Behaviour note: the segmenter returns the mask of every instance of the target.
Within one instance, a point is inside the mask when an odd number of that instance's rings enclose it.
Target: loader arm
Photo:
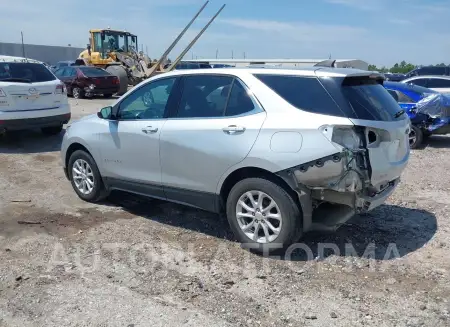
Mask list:
[[[226,5],[224,4],[205,26],[190,43],[184,50],[172,63],[165,71],[165,72],[169,72],[174,69],[177,65],[196,42],[202,35],[211,24],[217,17],[225,7]]]
[[[153,75],[155,71],[159,68],[164,61],[168,55],[173,49],[186,32],[198,17],[210,1],[206,1],[204,4],[183,30],[164,53],[161,57],[151,68],[147,69],[146,70],[146,75],[150,77],[151,76]]]

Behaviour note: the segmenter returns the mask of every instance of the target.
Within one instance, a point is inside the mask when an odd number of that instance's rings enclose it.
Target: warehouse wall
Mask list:
[[[74,60],[79,57],[77,56],[85,49],[72,47],[37,45],[25,44],[25,53],[26,57],[37,60],[41,61],[46,62],[52,65],[56,64],[59,61],[70,60]],[[4,43],[0,42],[0,55],[16,56],[23,57],[22,44],[10,43]]]

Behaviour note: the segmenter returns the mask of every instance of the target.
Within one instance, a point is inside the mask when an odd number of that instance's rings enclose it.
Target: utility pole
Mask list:
[[[218,51],[220,50],[216,49],[216,59],[218,59]]]
[[[244,52],[243,55],[244,61],[246,58],[246,52]]]
[[[146,54],[148,57],[148,46],[146,46]]]
[[[234,51],[232,49],[232,58],[230,59],[234,59]]]

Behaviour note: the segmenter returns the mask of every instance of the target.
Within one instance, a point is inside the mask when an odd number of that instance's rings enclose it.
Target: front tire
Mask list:
[[[227,199],[226,211],[228,220],[231,228],[234,234],[243,247],[255,250],[259,252],[284,249],[299,239],[302,233],[302,218],[299,207],[293,197],[281,187],[277,184],[266,179],[258,178],[248,178],[237,183],[232,189]]]
[[[60,126],[56,126],[46,127],[41,128],[41,132],[45,135],[50,135],[48,136],[56,135],[60,134],[63,128],[63,127],[61,124]]]
[[[95,161],[90,154],[82,150],[77,150],[70,156],[68,164],[68,173],[72,186],[79,197],[84,201],[96,203],[107,197],[107,192],[105,188],[99,171]]]
[[[81,99],[85,97],[85,95],[84,91],[77,87],[74,87],[72,90],[72,94],[73,98],[77,99]]]
[[[409,135],[409,140],[410,148],[412,149],[416,149],[418,148],[422,145],[424,136],[422,129],[421,129],[416,126],[412,125],[411,127],[411,131]]]

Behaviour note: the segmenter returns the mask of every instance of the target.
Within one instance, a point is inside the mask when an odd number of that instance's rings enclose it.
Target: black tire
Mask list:
[[[114,95],[112,94],[104,94],[104,96],[103,94],[104,98],[110,98]]]
[[[90,154],[82,150],[78,150],[73,152],[69,159],[67,168],[68,176],[73,188],[77,194],[82,200],[95,203],[101,201],[107,197],[108,193],[105,187],[101,176],[95,161]],[[74,181],[73,176],[73,166],[77,159],[81,159],[87,162],[91,168],[93,174],[94,184],[92,191],[88,194],[84,194],[78,190]]]
[[[72,94],[73,98],[78,99],[83,99],[85,97],[85,93],[82,89],[77,87],[73,87],[72,90]]]
[[[45,127],[41,128],[41,132],[45,135],[56,135],[60,134],[63,128],[63,126],[61,125],[57,126],[55,126]]]
[[[127,73],[125,69],[121,66],[117,65],[112,65],[114,66],[108,66],[106,69],[109,73],[115,76],[119,79],[120,87],[118,93],[117,91],[117,95],[122,95],[126,93],[128,89],[129,82]]]
[[[420,147],[422,145],[424,136],[423,133],[422,129],[419,128],[413,125],[411,127],[411,132],[409,136],[410,146],[411,149],[416,149]],[[414,135],[415,137],[415,141],[412,141],[411,137]]]
[[[258,178],[248,178],[237,183],[232,189],[227,198],[226,207],[227,218],[230,225],[231,229],[235,236],[242,245],[242,247],[251,249],[260,252],[268,253],[269,251],[276,252],[284,250],[290,245],[298,240],[302,234],[302,215],[297,203],[291,195],[284,189],[275,183],[266,179]],[[272,198],[276,203],[281,211],[282,221],[281,229],[276,239],[269,243],[259,243],[251,239],[244,233],[239,225],[236,214],[236,207],[240,197],[247,192],[253,190],[263,192]]]

